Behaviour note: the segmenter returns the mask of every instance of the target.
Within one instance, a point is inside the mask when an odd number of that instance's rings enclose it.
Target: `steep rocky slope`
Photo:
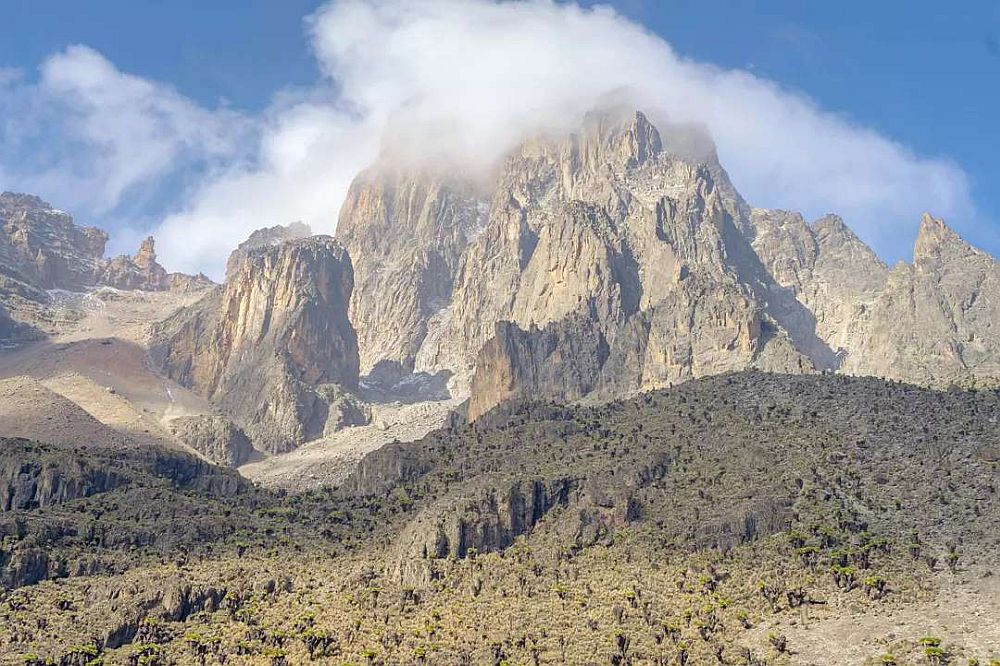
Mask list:
[[[31,340],[63,334],[77,322],[72,318],[81,313],[66,312],[63,301],[70,296],[87,294],[101,287],[133,291],[138,290],[160,292],[169,290],[181,293],[195,293],[212,285],[211,281],[203,275],[194,276],[178,273],[169,273],[157,263],[153,237],[145,238],[135,256],[123,255],[110,260],[103,258],[109,235],[101,229],[77,226],[70,215],[31,195],[3,192],[0,196],[0,339]]]
[[[359,420],[348,393],[357,388],[359,368],[357,339],[346,313],[354,283],[350,257],[333,238],[318,236],[242,249],[242,256],[231,268],[226,283],[192,307],[183,310],[160,325],[151,353],[165,374],[212,400],[226,415],[233,419],[259,449],[274,452],[283,452],[322,434],[329,420],[345,425]]]
[[[3,192],[0,196],[0,272],[3,276],[5,288],[19,291],[22,296],[29,297],[39,290],[58,288],[73,290],[93,285],[97,274],[103,266],[105,246],[109,237],[104,231],[91,227],[77,227],[68,213],[54,209],[36,196]]]
[[[805,222],[800,214],[783,211],[754,209],[751,216],[753,235],[752,245],[765,267],[780,287],[787,289],[814,315],[816,334],[842,359],[849,354],[860,330],[866,326],[866,307],[884,288],[889,271],[882,261],[836,215],[828,215],[810,225]]]
[[[181,441],[213,462],[226,467],[238,467],[248,461],[254,452],[250,441],[245,434],[228,419],[217,415],[197,415],[195,416],[181,416],[170,421],[169,426],[172,433]]]
[[[455,423],[417,442],[390,445],[370,454],[345,486],[283,497],[238,486],[205,487],[201,475],[136,473],[131,462],[114,468],[137,479],[133,487],[107,485],[44,507],[23,506],[0,516],[5,569],[67,578],[13,590],[0,606],[0,663],[24,663],[28,654],[58,659],[85,648],[111,664],[150,656],[184,665],[210,660],[374,663],[662,663],[885,664],[884,654],[900,665],[927,664],[924,637],[934,638],[951,663],[997,658],[995,561],[997,539],[1000,394],[984,391],[937,392],[873,379],[743,373],[712,377],[598,407],[511,402],[471,424]],[[111,566],[124,572],[116,578],[89,575]],[[41,551],[52,565],[30,565]]]
[[[367,373],[380,361],[395,365],[407,372],[413,369],[417,354],[427,334],[428,320],[450,301],[460,258],[468,243],[485,223],[486,204],[478,198],[473,185],[456,178],[447,178],[430,173],[408,173],[387,164],[378,164],[354,180],[341,211],[337,233],[354,261],[356,284],[351,303],[351,319],[358,331],[362,370]]]
[[[853,374],[871,374],[940,387],[954,382],[963,385],[1000,385],[1000,262],[964,241],[941,221],[928,215],[924,217],[915,246],[912,264],[898,263],[888,274],[884,288],[871,303],[865,315],[865,324],[853,337],[842,369]]]
[[[439,431],[418,442],[388,446],[367,456],[347,483],[354,491],[379,497],[402,487],[432,498],[399,538],[401,564],[427,572],[438,558],[502,549],[540,524],[568,538],[570,547],[585,547],[603,535],[636,521],[653,521],[671,539],[724,549],[784,529],[794,522],[830,521],[827,511],[840,511],[841,524],[901,541],[915,528],[942,550],[949,543],[979,544],[968,555],[992,561],[988,546],[1000,537],[987,517],[998,512],[996,466],[1000,452],[1000,394],[993,392],[938,392],[866,378],[777,375],[751,372],[707,378],[629,400],[589,408],[514,402],[498,408],[470,425]],[[944,487],[951,488],[947,505],[934,501]],[[413,571],[401,572],[416,584]],[[910,503],[892,504],[903,496]]]
[[[490,187],[474,186],[446,172],[400,173],[380,163],[354,181],[337,230],[363,274],[352,302],[364,372],[388,362],[399,370],[450,375],[452,395],[471,395],[470,414],[473,418],[510,397],[544,395],[566,400],[607,400],[719,372],[750,368],[795,372],[837,371],[890,377],[932,386],[989,384],[996,381],[1000,335],[993,326],[996,261],[964,243],[940,222],[924,223],[913,264],[890,269],[834,214],[808,225],[797,213],[750,208],[735,190],[717,159],[711,141],[696,128],[667,126],[662,134],[642,115],[609,111],[589,114],[578,134],[540,137],[523,143],[502,163]]]
[[[463,255],[452,301],[442,315],[439,334],[427,337],[417,367],[448,368],[467,379],[475,366],[473,417],[508,395],[560,395],[574,399],[588,395],[626,395],[707,374],[748,367],[793,371],[829,368],[834,356],[811,328],[810,315],[795,299],[771,292],[773,283],[746,239],[749,211],[718,164],[711,145],[690,128],[672,128],[667,140],[640,114],[622,120],[614,115],[594,114],[579,134],[564,138],[541,139],[525,144],[505,163],[492,198],[488,224]],[[545,337],[528,344],[536,353],[521,356],[531,367],[503,371],[516,362],[502,357],[513,345],[510,336]],[[582,380],[568,387],[559,378],[568,375]],[[521,333],[497,323],[511,321]]]
[[[70,215],[31,195],[2,192],[0,199],[0,290],[33,300],[45,302],[44,290],[59,289],[70,291],[84,291],[97,285],[124,289],[162,290],[210,283],[207,277],[170,273],[157,263],[153,237],[146,237],[134,256],[122,255],[110,260],[104,258],[108,234],[99,228],[77,226]]]

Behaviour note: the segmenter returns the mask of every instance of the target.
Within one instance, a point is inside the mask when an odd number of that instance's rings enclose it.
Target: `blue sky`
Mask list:
[[[102,0],[84,3],[73,0],[4,0],[4,13],[9,29],[0,43],[0,74],[13,88],[0,120],[8,132],[26,125],[30,140],[0,142],[0,177],[52,190],[40,192],[58,206],[69,207],[81,221],[119,229],[123,247],[179,210],[186,210],[185,224],[198,219],[205,181],[240,166],[256,177],[263,148],[248,147],[288,124],[289,108],[300,116],[344,110],[337,75],[363,77],[363,70],[345,69],[345,54],[322,40],[342,39],[350,17],[333,17],[328,37],[307,34],[304,18],[325,4],[314,0],[270,2],[167,0]],[[858,2],[823,3],[775,0],[765,3],[713,0],[624,1],[612,4],[621,15],[664,38],[679,58],[745,72],[812,101],[820,111],[859,131],[875,133],[955,178],[945,165],[954,164],[961,181],[938,198],[947,203],[966,195],[970,203],[942,204],[958,218],[948,220],[969,239],[995,254],[1000,254],[1000,44],[1000,3]],[[174,114],[177,106],[202,129],[171,141],[162,161],[152,163],[143,175],[126,174],[105,202],[70,190],[57,170],[70,161],[90,176],[95,170],[86,151],[126,150],[134,136],[96,141],[57,116],[63,103],[78,116],[84,113],[65,97],[47,107],[45,121],[27,123],[39,96],[29,89],[41,78],[39,67],[71,45],[86,45],[117,71],[156,85],[154,93],[172,98],[160,116]],[[905,257],[919,219],[894,219],[880,228],[878,217],[911,215],[872,207],[872,220],[851,224],[889,260]],[[797,208],[796,202],[754,183],[754,162],[731,140],[719,142],[724,162],[751,203]],[[792,183],[789,196],[799,194],[807,214],[817,214],[838,197],[801,195]],[[291,204],[291,217],[319,216],[338,195],[332,194],[308,209]],[[337,130],[324,125],[324,150],[330,160],[337,160]],[[49,157],[35,172],[24,172],[25,151],[34,150]],[[915,176],[914,185],[900,185],[900,196],[919,198],[925,182]],[[201,144],[215,144],[206,128],[219,121],[219,145],[205,152]],[[188,264],[217,260],[220,253],[192,256]],[[927,203],[911,202],[914,209],[934,209],[935,196],[927,195]],[[359,165],[369,147],[346,150]],[[299,195],[276,188],[280,199],[295,203]],[[352,105],[373,97],[364,89],[349,99]],[[363,58],[348,65],[357,68],[383,61]],[[308,135],[316,126],[303,120],[295,128]],[[856,217],[865,218],[867,204],[859,203]],[[104,185],[95,180],[86,186],[91,191]],[[229,132],[245,121],[245,132]],[[837,137],[818,146],[836,145]],[[268,214],[281,216],[278,205]],[[167,131],[156,125],[152,135]]]

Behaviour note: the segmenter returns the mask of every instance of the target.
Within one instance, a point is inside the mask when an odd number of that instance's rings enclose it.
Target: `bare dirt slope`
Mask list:
[[[166,424],[176,416],[210,413],[209,402],[171,381],[161,378],[150,366],[145,348],[151,324],[199,296],[199,292],[189,293],[126,291],[104,288],[87,294],[62,291],[50,291],[51,303],[47,309],[56,325],[50,328],[50,338],[0,349],[0,375],[4,388],[0,434],[74,445],[87,443],[149,445],[188,449],[173,438]]]
[[[761,626],[758,631],[763,646],[769,633],[784,634],[795,648],[790,657],[790,664],[855,665],[889,654],[900,663],[924,663],[920,638],[941,637],[944,648],[956,658],[955,663],[966,663],[956,657],[970,659],[1000,652],[1000,579],[995,575],[985,576],[983,571],[951,573],[942,572],[937,575],[939,586],[928,600],[916,602],[895,601],[865,612],[851,613],[819,606],[804,609],[800,617],[784,617],[778,622]]]
[[[34,379],[27,377],[16,377],[0,381],[0,432],[9,437],[18,437],[71,446],[101,445],[106,446],[123,446],[126,438],[121,433],[102,423],[86,411],[66,398],[49,389]]]
[[[108,416],[116,426],[124,420],[133,423],[138,419],[155,428],[178,416],[207,413],[211,409],[206,400],[171,381],[162,378],[150,367],[145,349],[151,324],[199,297],[202,292],[189,293],[126,291],[104,288],[87,294],[59,291],[50,292],[52,311],[61,323],[49,339],[0,351],[0,377],[29,376],[44,382],[47,387],[77,403],[92,414]],[[119,398],[109,402],[109,392],[108,388]]]

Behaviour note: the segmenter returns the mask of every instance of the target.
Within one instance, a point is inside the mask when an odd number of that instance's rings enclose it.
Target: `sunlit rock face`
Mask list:
[[[357,388],[359,363],[357,339],[347,313],[353,286],[353,273],[349,256],[340,244],[328,236],[315,236],[250,248],[232,265],[226,283],[193,307],[185,309],[162,324],[152,354],[168,376],[208,397],[235,422],[258,448],[273,452],[285,451],[324,433],[331,405],[324,397],[323,386],[336,384],[350,392]]]
[[[794,212],[750,208],[729,181],[710,140],[697,128],[668,125],[661,134],[641,113],[593,112],[576,135],[538,137],[523,143],[499,165],[488,188],[440,170],[402,173],[380,164],[357,178],[342,211],[338,235],[349,249],[360,278],[350,308],[358,334],[363,373],[388,362],[400,372],[447,373],[452,393],[471,396],[470,415],[476,416],[503,399],[520,395],[605,400],[706,375],[748,368],[790,372],[838,371],[879,375],[934,385],[995,377],[996,335],[987,325],[991,306],[976,284],[990,285],[996,261],[970,248],[935,253],[936,244],[962,243],[949,232],[922,232],[913,266],[889,268],[834,214],[810,223]],[[922,296],[907,313],[893,313],[910,301],[904,294],[915,279]]]

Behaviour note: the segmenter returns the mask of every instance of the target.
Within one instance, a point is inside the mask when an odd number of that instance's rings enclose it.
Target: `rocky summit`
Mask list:
[[[997,575],[1000,443],[1000,264],[929,214],[920,225],[911,262],[888,266],[834,213],[810,222],[797,212],[754,208],[736,191],[704,130],[687,124],[656,127],[641,112],[592,111],[575,133],[528,136],[487,174],[395,160],[391,145],[350,185],[333,238],[296,223],[258,229],[232,249],[223,283],[166,271],[149,236],[132,255],[104,257],[108,236],[29,194],[0,194],[0,664],[371,664],[684,664],[913,666],[999,663],[1000,637]]]
[[[579,134],[526,141],[504,162],[491,189],[433,172],[404,174],[377,166],[357,179],[343,209],[338,231],[363,275],[351,303],[365,369],[388,361],[419,372],[449,373],[455,393],[469,395],[472,418],[511,396],[549,396],[569,400],[607,400],[719,372],[750,368],[789,372],[839,372],[882,376],[932,386],[988,384],[997,380],[997,332],[987,324],[999,314],[991,296],[999,267],[995,259],[968,246],[940,221],[924,219],[912,264],[890,269],[834,214],[808,225],[797,213],[751,208],[734,189],[707,137],[691,127],[668,127],[662,135],[643,114],[591,113]]]

